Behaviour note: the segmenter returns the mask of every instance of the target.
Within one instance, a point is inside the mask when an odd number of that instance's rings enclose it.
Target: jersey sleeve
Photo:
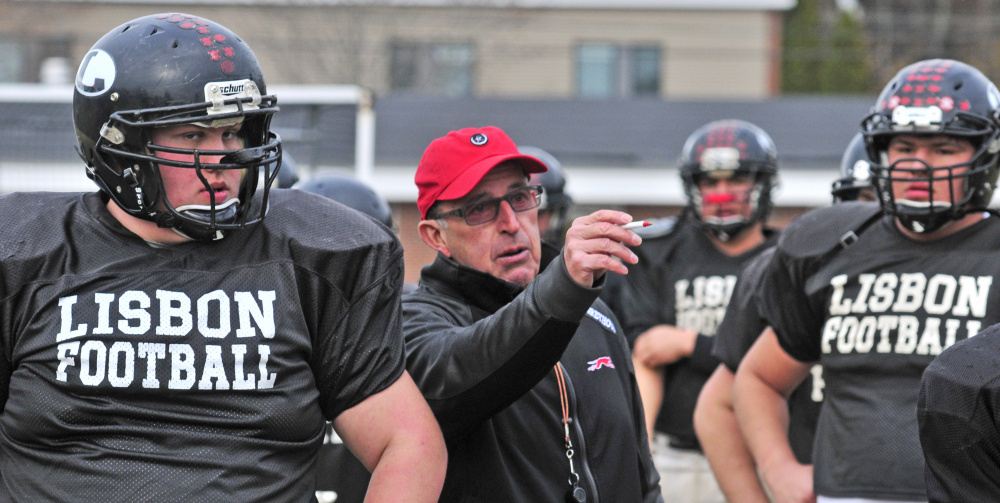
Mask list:
[[[401,323],[401,308],[400,297],[403,280],[403,254],[398,242],[392,241],[372,248],[352,261],[356,270],[349,276],[349,282],[338,286],[320,281],[312,293],[320,306],[326,306],[316,316],[315,352],[311,360],[324,413],[331,420],[368,397],[385,389],[401,376],[405,368],[405,361]],[[323,299],[344,299],[339,306]]]
[[[811,264],[809,260],[793,256],[782,250],[780,243],[765,271],[757,297],[760,312],[766,323],[774,329],[781,347],[791,356],[797,360],[804,362],[818,361],[821,354],[820,335],[824,321],[821,303],[807,295],[806,283]]]
[[[731,371],[735,373],[742,359],[767,325],[760,313],[757,292],[759,293],[764,274],[775,250],[772,246],[747,263],[739,277],[732,297],[716,333],[712,354]]]
[[[996,325],[974,338],[959,343],[943,353],[930,364],[923,375],[917,406],[920,438],[926,461],[925,476],[929,502],[973,501],[993,501],[1000,492],[1000,430],[996,421],[1000,406],[1000,330]]]

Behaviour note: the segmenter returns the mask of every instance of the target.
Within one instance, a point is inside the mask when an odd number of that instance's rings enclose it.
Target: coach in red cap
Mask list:
[[[606,272],[628,273],[621,261],[634,264],[637,257],[624,245],[639,245],[639,236],[619,226],[632,220],[624,213],[604,209],[574,220],[562,251],[541,242],[536,219],[542,187],[529,185],[529,174],[547,170],[542,161],[520,153],[512,140],[497,127],[456,130],[430,143],[416,171],[421,239],[439,253],[433,263],[422,269],[419,287],[403,300],[407,366],[442,426],[449,452],[449,465],[441,502],[580,501],[661,501],[657,474],[652,465],[629,350],[617,320],[599,297]]]

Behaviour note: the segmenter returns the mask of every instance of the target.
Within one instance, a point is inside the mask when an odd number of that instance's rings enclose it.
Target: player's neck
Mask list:
[[[147,242],[168,245],[179,244],[191,240],[167,228],[162,228],[157,226],[154,222],[138,218],[128,214],[112,201],[108,201],[107,206],[110,213],[127,229],[139,237]]]
[[[926,233],[916,233],[907,229],[896,219],[896,225],[902,234],[915,241],[922,242],[929,242],[944,238],[948,236],[956,233],[977,223],[983,219],[986,214],[982,211],[977,211],[966,215],[961,219],[952,221],[940,228],[932,232]]]
[[[709,231],[708,236],[711,241],[719,251],[729,256],[738,256],[762,244],[767,239],[763,233],[763,222],[757,222],[757,223],[741,232],[727,241],[722,241]]]

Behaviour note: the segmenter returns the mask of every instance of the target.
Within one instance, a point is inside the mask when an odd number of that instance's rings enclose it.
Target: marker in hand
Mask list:
[[[620,226],[625,229],[632,229],[646,227],[652,225],[652,222],[648,221],[635,221]]]

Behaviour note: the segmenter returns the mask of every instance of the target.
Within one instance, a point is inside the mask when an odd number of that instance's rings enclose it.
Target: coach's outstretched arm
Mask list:
[[[618,226],[631,220],[627,214],[609,210],[601,210],[590,215],[578,218],[568,232],[564,251],[517,296],[494,313],[467,326],[455,326],[453,309],[469,309],[443,297],[407,299],[403,307],[406,321],[403,328],[407,343],[407,365],[434,412],[448,441],[460,437],[523,396],[550,372],[565,350],[586,313],[601,290],[592,284],[607,270],[625,274],[628,269],[615,257],[633,264],[635,257],[622,242],[635,245],[642,241],[637,235]]]

